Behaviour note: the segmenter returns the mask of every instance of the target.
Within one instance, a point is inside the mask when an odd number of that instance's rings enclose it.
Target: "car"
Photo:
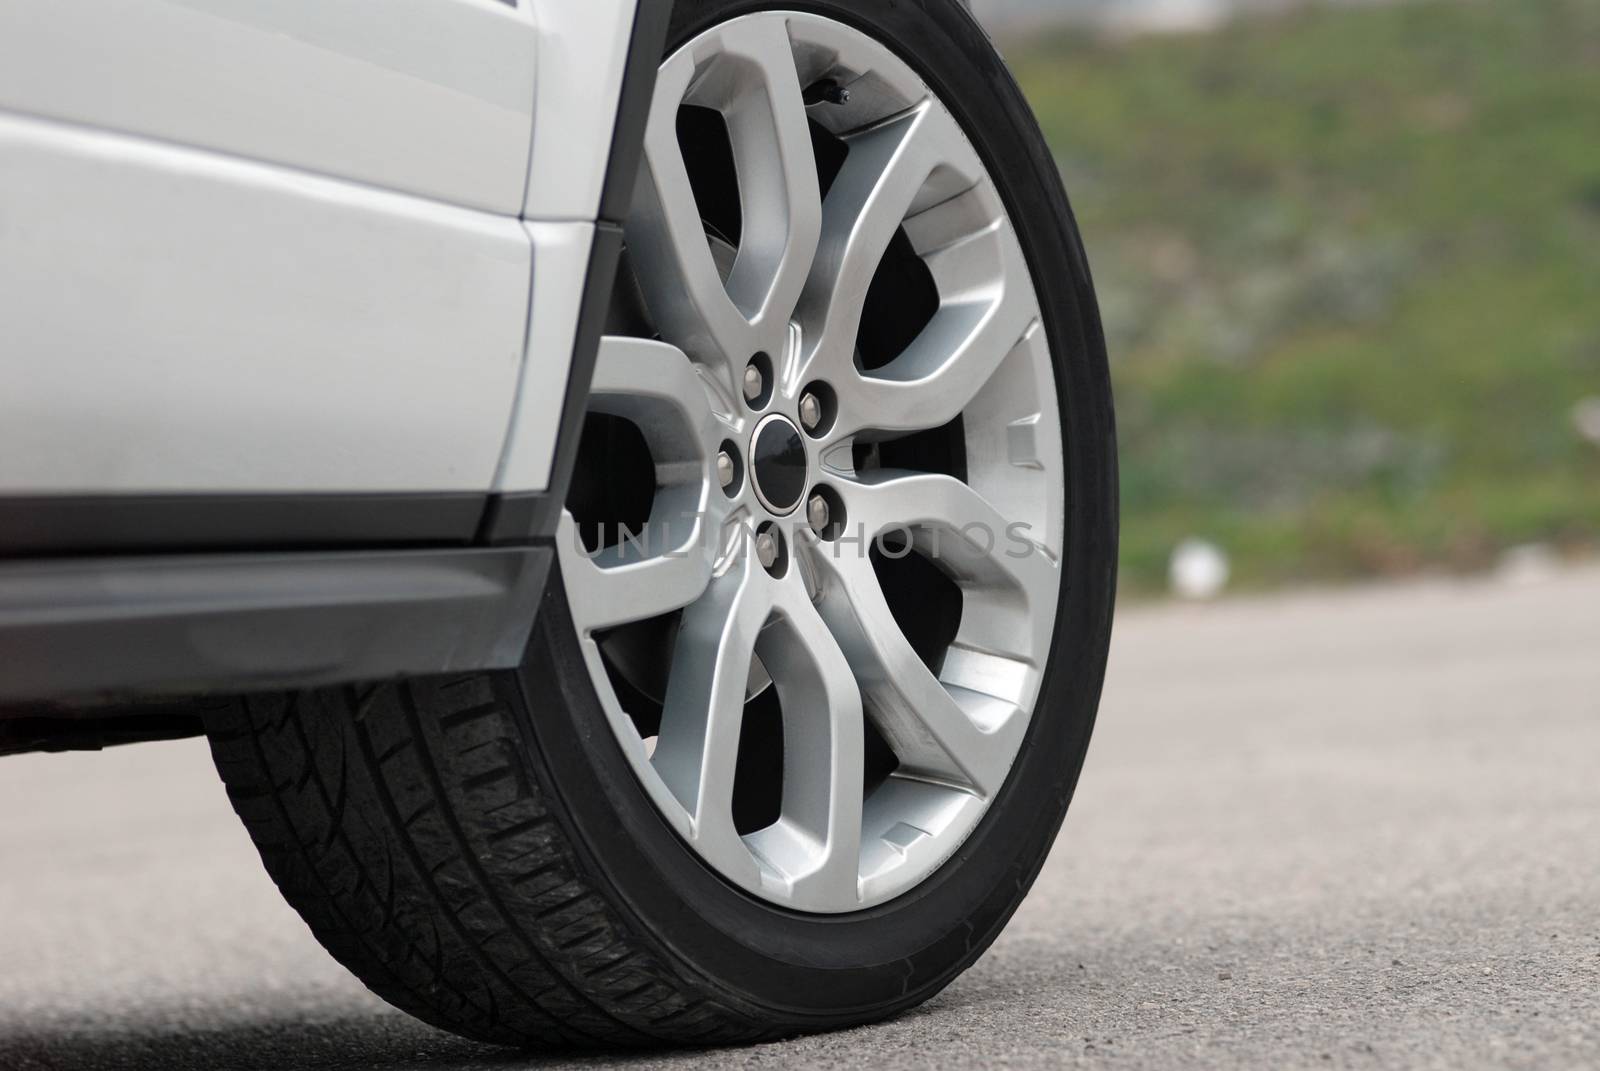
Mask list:
[[[0,1],[0,574],[0,752],[45,751],[205,734],[229,797],[276,884],[329,952],[385,1000],[445,1030],[505,1045],[565,1047],[747,1042],[876,1021],[927,1000],[977,959],[1015,911],[1053,844],[1085,759],[1105,669],[1117,571],[1116,449],[1108,364],[1087,258],[1049,149],[995,47],[959,0],[129,0],[113,5]]]

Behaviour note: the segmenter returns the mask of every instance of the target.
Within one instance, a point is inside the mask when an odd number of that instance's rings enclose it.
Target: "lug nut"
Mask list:
[[[745,370],[743,381],[743,393],[747,402],[756,403],[766,392],[765,376],[762,371],[755,363],[751,363]]]
[[[827,500],[820,494],[813,494],[808,501],[807,510],[808,521],[813,530],[820,536],[824,535],[830,524],[830,510]]]
[[[727,450],[722,450],[718,454],[716,461],[717,475],[721,487],[725,490],[731,487],[735,479],[736,472],[733,459]]]
[[[799,414],[802,425],[809,432],[814,432],[822,422],[822,405],[815,393],[807,392],[801,398],[799,404]]]
[[[758,560],[764,568],[770,570],[776,565],[779,555],[779,547],[777,538],[772,531],[762,531],[756,536],[755,547]]]

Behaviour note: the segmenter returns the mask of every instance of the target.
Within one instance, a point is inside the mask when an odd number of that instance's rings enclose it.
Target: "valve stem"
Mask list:
[[[803,92],[803,102],[808,107],[823,103],[843,105],[849,102],[851,95],[849,89],[831,78],[825,78],[814,83]]]

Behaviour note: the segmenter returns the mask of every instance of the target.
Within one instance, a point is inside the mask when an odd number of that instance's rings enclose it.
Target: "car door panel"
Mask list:
[[[465,206],[517,216],[522,210],[532,133],[538,36],[528,12],[497,0],[105,0],[85,3],[0,0],[0,110],[58,119],[304,169]]]
[[[23,545],[48,553],[61,509],[29,507],[29,497],[71,498],[72,548],[95,533],[93,497],[210,496],[218,509],[242,496],[541,494],[550,486],[562,421],[582,383],[568,383],[582,302],[605,287],[588,279],[635,15],[634,0],[116,0],[74,5],[0,0],[0,375],[16,388],[0,393],[0,491],[12,523],[30,515]],[[358,542],[367,528],[350,523],[320,539],[306,529],[328,504],[320,503],[287,526],[301,543]],[[253,505],[227,531],[257,523]],[[616,211],[598,223],[616,240]],[[383,540],[405,538],[386,521]]]
[[[520,220],[198,151],[48,121],[0,116],[0,376],[0,494],[487,491],[493,483],[523,356],[532,249]]]
[[[89,5],[0,0],[0,377],[0,496],[483,493],[492,490],[524,356],[533,250],[521,222],[532,133],[538,36],[528,8],[492,0],[104,0]]]

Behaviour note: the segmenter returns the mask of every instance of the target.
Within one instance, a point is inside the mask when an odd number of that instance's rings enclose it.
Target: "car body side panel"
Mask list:
[[[0,0],[0,110],[51,118],[285,165],[502,214],[519,215],[524,200],[535,96],[537,32],[527,12],[496,0],[97,0],[92,3],[42,3],[37,0]]]
[[[486,491],[493,482],[523,356],[532,253],[521,221],[288,170],[70,125],[0,115],[0,378],[0,494]]]
[[[524,214],[535,253],[535,286],[530,305],[527,358],[495,488],[497,494],[518,495],[550,489],[566,401],[595,234],[612,151],[613,135],[636,16],[635,0],[534,0],[533,15],[541,34],[537,108]]]
[[[589,260],[596,227],[592,222],[525,222],[533,249],[535,284],[529,308],[527,358],[518,389],[511,424],[494,490],[509,493],[543,490],[547,485],[553,460]]]
[[[611,149],[611,138],[635,16],[635,0],[534,0],[534,16],[541,33],[537,110],[524,215],[532,220],[596,220]]]
[[[549,485],[595,218],[600,204],[635,11],[634,0],[390,0],[112,0],[84,6],[0,0],[0,220],[0,278],[6,280],[0,374],[27,387],[0,398],[0,494],[539,492]]]

